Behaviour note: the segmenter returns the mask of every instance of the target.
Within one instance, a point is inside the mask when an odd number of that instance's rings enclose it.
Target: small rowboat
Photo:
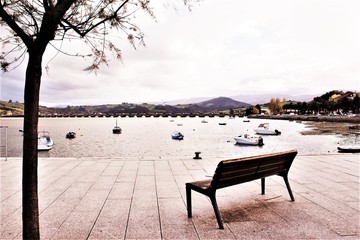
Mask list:
[[[171,135],[172,139],[179,140],[183,140],[184,136],[181,132],[177,131],[174,131]]]
[[[72,139],[76,137],[76,133],[74,132],[69,132],[66,134],[66,138],[71,139]]]
[[[360,151],[360,146],[340,146],[342,147],[338,147],[338,152],[349,153],[359,153]]]

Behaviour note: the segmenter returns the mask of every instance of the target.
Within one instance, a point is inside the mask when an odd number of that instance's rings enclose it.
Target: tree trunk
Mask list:
[[[38,176],[37,172],[38,166],[38,161],[37,142],[39,102],[40,86],[42,71],[41,67],[42,59],[42,53],[31,51],[29,51],[29,59],[26,72],[24,99],[24,119],[23,158],[22,194],[23,214],[22,212],[23,224],[23,239],[40,239],[39,222],[38,191]]]

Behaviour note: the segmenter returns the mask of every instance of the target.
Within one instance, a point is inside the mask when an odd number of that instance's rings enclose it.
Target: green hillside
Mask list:
[[[16,102],[8,101],[9,102],[4,101],[0,101],[0,116],[20,116],[24,114],[24,105],[25,104]]]

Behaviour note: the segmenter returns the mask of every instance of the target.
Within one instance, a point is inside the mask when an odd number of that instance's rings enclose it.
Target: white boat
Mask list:
[[[254,130],[257,134],[262,135],[279,135],[282,133],[276,129],[274,130],[269,128],[269,123],[263,123],[261,124],[256,128]]]
[[[172,139],[178,140],[182,140],[184,137],[184,136],[181,132],[177,131],[173,131],[171,135]]]
[[[54,144],[52,139],[48,131],[42,131],[38,133],[38,151],[47,151],[53,148],[53,144]]]
[[[120,134],[122,130],[117,124],[117,119],[116,122],[116,127],[115,125],[112,131],[113,131],[113,134]]]
[[[234,138],[236,142],[236,144],[243,145],[247,145],[260,146],[264,145],[262,137],[258,136],[252,136],[248,134],[243,134],[245,135],[239,135],[239,136]]]

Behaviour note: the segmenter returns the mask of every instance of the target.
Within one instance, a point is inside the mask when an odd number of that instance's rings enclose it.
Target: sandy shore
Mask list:
[[[251,118],[270,119],[279,120],[300,121],[306,125],[307,130],[303,131],[302,134],[307,135],[330,135],[341,134],[345,135],[350,134],[360,134],[360,116],[355,116],[351,117],[347,116],[328,116],[306,115],[291,115],[286,114],[282,115],[252,115],[248,117]]]
[[[358,123],[336,122],[315,122],[309,121],[304,123],[306,126],[307,130],[303,131],[302,134],[305,135],[335,135],[339,134],[343,135],[356,134],[360,134],[360,124]]]

